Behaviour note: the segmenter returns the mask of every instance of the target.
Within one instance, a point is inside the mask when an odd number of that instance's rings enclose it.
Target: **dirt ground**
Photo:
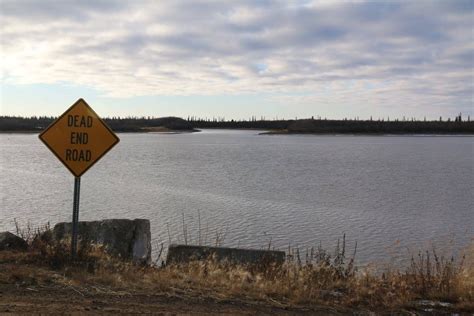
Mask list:
[[[466,312],[454,313],[449,310],[438,309],[418,310],[381,310],[375,311],[334,308],[324,306],[307,308],[279,307],[274,304],[267,304],[260,302],[233,300],[222,300],[175,294],[171,295],[167,293],[146,294],[142,293],[96,293],[92,294],[74,287],[48,286],[22,286],[11,284],[0,284],[0,315],[55,315],[59,314],[76,315],[95,315],[99,314],[124,315],[141,314],[164,315],[310,315],[357,315],[361,316],[368,315],[474,315]]]
[[[288,309],[267,305],[238,301],[202,299],[162,293],[156,294],[100,293],[89,294],[72,287],[47,286],[35,286],[21,287],[16,285],[0,284],[0,314],[63,314],[144,314],[167,315],[285,315],[342,315],[344,311],[338,311],[327,308],[301,309]]]

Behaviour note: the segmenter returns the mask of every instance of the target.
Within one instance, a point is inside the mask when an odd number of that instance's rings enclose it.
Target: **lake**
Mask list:
[[[312,246],[334,249],[338,239],[346,234],[348,253],[358,244],[356,259],[359,264],[391,262],[404,265],[412,252],[433,247],[446,255],[455,254],[472,242],[474,235],[474,137],[373,136],[258,135],[258,131],[218,130],[204,130],[200,133],[182,134],[119,134],[121,142],[82,177],[80,209],[80,220],[96,220],[110,218],[146,218],[151,220],[153,245],[156,249],[160,243],[180,242],[201,243],[244,247],[286,249],[290,246],[299,248],[303,253]],[[72,175],[40,141],[36,134],[0,134],[0,230],[14,231],[14,217],[24,226],[28,221],[34,226],[71,220],[74,179]]]

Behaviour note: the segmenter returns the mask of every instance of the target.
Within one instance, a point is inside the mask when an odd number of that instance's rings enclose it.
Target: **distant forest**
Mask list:
[[[436,120],[394,119],[376,119],[360,120],[356,118],[352,119],[332,120],[319,117],[306,119],[282,120],[267,120],[254,117],[244,120],[207,119],[192,117],[185,119],[174,117],[155,118],[151,117],[132,117],[122,118],[116,117],[103,119],[115,132],[145,132],[157,127],[161,127],[167,130],[190,130],[202,128],[241,129],[257,129],[266,130],[276,133],[312,133],[325,134],[329,133],[366,134],[474,134],[474,122],[459,115],[453,119],[449,118]],[[40,132],[52,123],[56,117],[24,117],[0,116],[0,132]]]

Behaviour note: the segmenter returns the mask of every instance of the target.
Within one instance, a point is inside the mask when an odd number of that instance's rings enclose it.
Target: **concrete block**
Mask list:
[[[21,238],[9,232],[1,232],[0,235],[0,251],[5,250],[25,250],[29,247],[28,246],[27,242]]]
[[[146,219],[137,219],[133,220],[125,219],[109,219],[100,221],[83,221],[78,223],[78,234],[79,238],[89,240],[95,243],[104,245],[109,253],[125,259],[129,259],[140,264],[148,264],[151,260],[151,243],[150,222]],[[72,223],[60,223],[56,224],[53,230],[54,237],[59,240],[71,236],[72,228]]]

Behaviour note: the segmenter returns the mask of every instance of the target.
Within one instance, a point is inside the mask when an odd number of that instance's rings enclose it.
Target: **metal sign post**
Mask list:
[[[119,138],[115,134],[83,99],[79,99],[57,119],[39,135],[40,140],[44,143],[75,177],[72,224],[71,255],[75,258],[77,251],[79,210],[80,188],[81,176],[98,161],[114,146],[119,142]]]
[[[75,177],[74,188],[73,212],[72,223],[72,231],[71,250],[71,254],[72,258],[75,258],[77,253],[78,226],[79,214],[80,189],[80,185],[81,179],[80,177]]]

